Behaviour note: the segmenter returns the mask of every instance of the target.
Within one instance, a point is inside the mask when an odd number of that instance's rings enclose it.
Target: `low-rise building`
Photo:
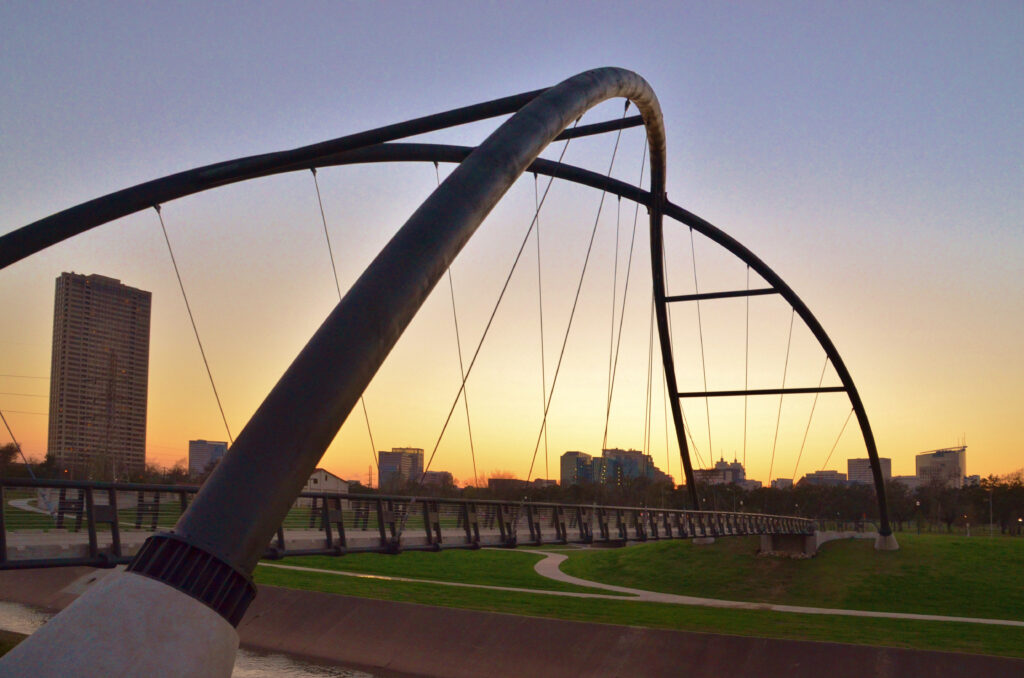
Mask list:
[[[846,475],[835,470],[822,470],[807,474],[800,481],[810,484],[817,485],[830,485],[843,486],[847,484],[847,479]]]
[[[857,459],[848,459],[847,463],[848,467],[847,475],[849,484],[874,484],[874,479],[869,458],[859,458]],[[884,481],[888,481],[892,477],[891,464],[891,458],[879,458],[879,464],[882,475]]]
[[[302,490],[303,493],[346,494],[349,490],[349,483],[341,478],[322,468],[316,468],[311,474]],[[314,505],[314,499],[310,497],[300,497],[296,502],[296,506],[307,507]],[[347,503],[343,506],[347,507]]]
[[[226,453],[228,446],[227,442],[199,440],[190,440],[188,444],[188,464],[189,476],[193,478],[201,476],[210,470]]]

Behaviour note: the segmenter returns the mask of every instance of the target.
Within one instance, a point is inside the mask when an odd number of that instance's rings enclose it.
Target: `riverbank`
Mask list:
[[[1024,670],[1024,661],[997,657],[792,640],[769,639],[573,621],[386,601],[264,585],[239,627],[243,648],[298,655],[319,662],[340,664],[382,676],[430,676],[456,678],[484,675],[510,678],[529,674],[532,678],[586,676],[677,676],[683,671],[695,677],[758,675],[763,678],[815,678],[825,672],[832,678],[859,678],[865,674],[886,677],[911,675],[976,676],[1020,676]],[[82,568],[0,572],[0,598],[56,610],[67,605],[90,585],[109,572]]]

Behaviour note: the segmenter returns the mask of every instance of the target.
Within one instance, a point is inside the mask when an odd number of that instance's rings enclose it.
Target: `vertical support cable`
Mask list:
[[[164,223],[160,205],[154,205],[153,208],[157,214],[162,231],[186,308],[209,380],[226,430],[229,441],[229,445],[233,445],[233,439],[211,371],[190,306]]]
[[[453,315],[453,320],[457,349],[460,371],[460,378],[464,385],[462,394],[467,422],[468,439],[470,447],[474,481],[472,485],[477,486],[479,481],[475,457],[475,448],[472,433],[470,414],[468,402],[468,391],[465,387],[466,375],[463,360],[459,327],[451,266],[449,266],[447,272]],[[439,163],[435,161],[434,165],[437,186],[440,186]]]
[[[601,195],[581,273],[558,359],[553,376],[552,383],[545,405],[541,431],[538,435],[526,480],[530,480],[539,448],[541,433],[544,429],[566,348],[578,303],[585,275],[589,262],[607,191],[603,189]],[[606,177],[611,176],[621,137],[622,129],[617,132],[615,144]],[[622,116],[625,117],[625,109]]]
[[[632,268],[632,264],[639,211],[639,203],[637,203],[634,210],[634,214],[624,287],[622,302],[619,314],[619,321],[618,334],[615,341],[614,358],[611,368],[606,407],[606,418],[602,445],[602,449],[607,448],[607,435],[610,417],[610,412],[617,372],[617,367],[621,345],[621,337],[624,325],[625,310]],[[618,249],[619,216],[621,205],[621,195],[618,199],[616,222],[616,267],[617,269]],[[646,152],[647,144],[645,139],[639,180],[638,185],[642,185],[646,164]],[[614,297],[613,299],[613,326],[614,324]]]
[[[806,442],[818,399],[820,392],[816,392],[812,403],[812,407],[809,414],[808,421],[799,451],[797,459],[793,474],[794,483],[797,477],[797,471]],[[818,388],[820,389],[823,382],[823,378],[828,365],[828,356],[826,355],[825,359],[819,380]]]
[[[749,391],[749,316],[750,296],[745,296],[746,311],[745,334],[745,370],[744,391]],[[744,469],[746,469],[747,435],[748,427],[748,395],[744,392],[744,419],[743,442],[743,461]],[[748,263],[746,270],[746,290],[749,291],[750,287],[750,267]]]
[[[708,389],[707,385],[705,351],[704,346],[701,314],[700,305],[700,301],[698,298],[696,305],[701,355],[701,361],[703,378],[704,392],[707,393]],[[714,453],[713,449],[710,421],[710,402],[709,397],[705,395],[706,422],[708,434],[709,448],[709,467],[713,460]],[[693,229],[691,226],[689,230],[691,249],[691,258],[695,291],[695,294],[699,294],[699,290],[696,267]]]
[[[770,466],[768,477],[768,482],[770,483],[774,463],[779,427],[781,416],[782,402],[785,394],[780,394],[778,407],[776,427],[773,442]],[[788,361],[790,353],[793,324],[795,319],[795,309],[792,310],[791,317],[791,321],[789,331],[782,383],[782,388],[785,389],[786,380],[788,371]]]
[[[615,323],[617,292],[617,276],[619,252],[621,205],[621,196],[617,196],[616,215],[615,242],[613,265],[613,282],[611,298],[611,311],[609,345],[609,353],[606,398],[606,417],[602,442],[602,450],[607,448],[607,436],[611,397],[613,385],[612,383],[613,357],[615,346]]]
[[[340,289],[340,284],[326,221],[325,213],[318,184],[317,171],[315,167],[311,167],[310,170],[314,179],[314,183],[320,212],[333,275],[339,300],[343,299]],[[376,450],[364,397],[360,394],[360,402],[367,428],[369,440],[371,447],[371,455],[374,462],[374,466],[379,469]],[[378,476],[378,486],[379,484],[379,474]]]
[[[540,235],[538,176],[534,171],[535,222],[536,230],[537,274],[539,321],[541,370],[542,374],[542,410],[546,399],[547,390],[546,377],[546,366],[544,336],[543,309],[542,284],[541,247]],[[546,423],[543,428],[545,455],[545,476],[550,479],[548,433]]]

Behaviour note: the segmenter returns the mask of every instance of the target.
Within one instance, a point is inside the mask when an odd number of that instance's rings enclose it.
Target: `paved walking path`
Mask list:
[[[604,594],[497,586],[362,573],[261,562],[259,566],[349,577],[512,592],[580,598],[623,600],[721,608],[753,610],[765,610],[791,613],[967,623],[1017,627],[1024,628],[1024,621],[907,613],[808,607],[745,602],[687,596],[649,591],[606,584],[582,579],[563,573],[559,567],[567,558],[565,554],[540,551],[517,549],[544,556],[535,566],[535,571],[546,578],[583,587],[604,590],[615,593]]]

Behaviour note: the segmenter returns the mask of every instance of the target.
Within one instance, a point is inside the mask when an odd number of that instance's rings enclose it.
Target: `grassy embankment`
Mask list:
[[[1024,540],[971,538],[900,534],[901,551],[890,553],[875,553],[870,540],[829,543],[816,558],[807,560],[755,558],[756,542],[750,539],[724,539],[711,546],[697,547],[686,541],[661,542],[614,550],[585,550],[571,553],[563,569],[574,576],[638,588],[706,597],[800,605],[1024,620]],[[354,578],[260,567],[255,574],[258,583],[372,598],[596,622],[734,634],[947,650],[1024,657],[1024,629],[973,624],[796,614],[757,610],[732,610],[605,599],[583,599]],[[531,567],[541,556],[517,551],[450,552],[437,554],[408,553],[398,556],[364,555],[339,558],[295,558],[284,562],[301,566],[493,585],[564,590],[573,589],[538,577]]]

